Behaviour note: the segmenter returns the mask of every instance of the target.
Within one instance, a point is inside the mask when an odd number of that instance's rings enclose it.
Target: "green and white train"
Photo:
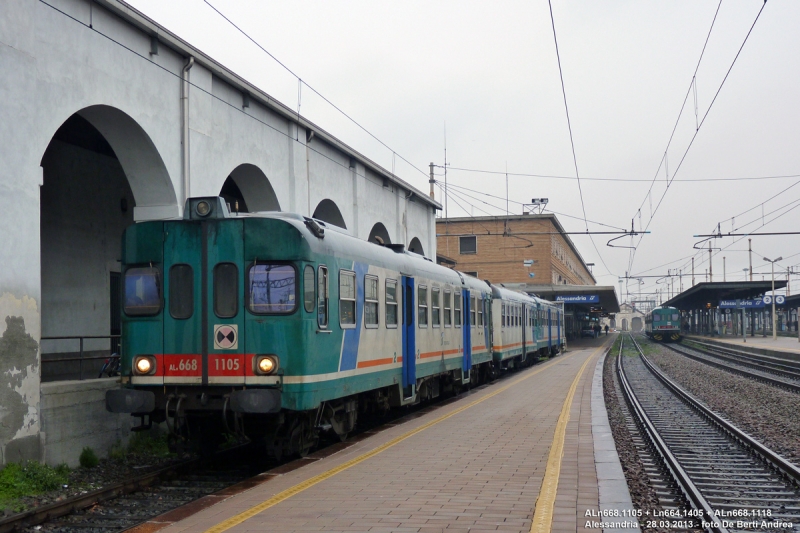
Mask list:
[[[174,438],[213,447],[228,432],[264,439],[271,455],[304,454],[315,445],[322,430],[345,438],[360,417],[384,412],[392,407],[413,404],[493,377],[502,369],[518,367],[559,352],[565,344],[562,309],[552,303],[485,282],[439,265],[398,245],[382,246],[355,238],[318,220],[281,212],[230,214],[222,198],[189,198],[183,220],[141,222],[126,229],[123,246],[122,388],[107,392],[107,408],[113,412],[127,412],[142,418],[141,428],[166,420]]]

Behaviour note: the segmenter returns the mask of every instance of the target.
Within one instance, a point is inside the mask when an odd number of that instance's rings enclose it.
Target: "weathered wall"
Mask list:
[[[101,457],[106,456],[114,444],[127,442],[130,434],[130,428],[139,420],[127,414],[116,414],[107,412],[105,408],[105,394],[107,390],[118,387],[118,378],[106,378],[86,381],[67,381],[46,383],[42,384],[41,401],[42,437],[45,443],[44,462],[53,466],[64,463],[72,467],[79,465],[79,456],[84,447],[90,447]]]
[[[354,234],[366,240],[374,223],[383,223],[395,243],[419,239],[429,257],[435,257],[433,207],[423,194],[395,178],[304,119],[296,117],[265,94],[115,0],[48,0],[56,9],[36,0],[3,0],[0,7],[0,163],[0,349],[0,462],[40,456],[40,342],[43,328],[46,335],[106,334],[109,322],[107,275],[114,269],[121,229],[133,219],[137,221],[181,216],[184,196],[182,147],[181,72],[190,55],[198,59],[189,73],[189,190],[192,195],[217,195],[231,172],[245,164],[256,168],[282,210],[311,215],[320,199],[334,199]],[[115,155],[109,160],[52,142],[57,129],[77,113],[104,137]],[[127,196],[132,213],[120,213],[120,196]],[[151,54],[151,35],[159,35],[158,53]],[[245,107],[244,94],[251,94],[250,105]]]

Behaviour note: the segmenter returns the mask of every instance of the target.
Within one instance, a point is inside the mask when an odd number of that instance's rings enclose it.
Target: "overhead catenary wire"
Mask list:
[[[380,144],[420,173],[427,178],[427,173],[423,170],[417,167],[385,143],[348,114],[310,85],[304,81],[293,71],[265,48],[252,37],[218,9],[208,0],[203,1],[207,5],[224,19],[240,33],[297,79],[299,84],[304,85],[323,100],[355,125]],[[299,94],[298,96],[298,115],[299,113]]]
[[[644,229],[649,229],[650,224],[661,206],[666,195],[669,190],[673,180],[680,170],[691,148],[707,118],[741,53],[748,40],[766,5],[766,0],[759,10],[730,65],[716,91],[697,128],[691,138],[677,166],[673,172],[672,177],[668,183],[647,223]],[[639,240],[632,251],[628,270],[632,270],[636,250],[641,242],[642,236]]]

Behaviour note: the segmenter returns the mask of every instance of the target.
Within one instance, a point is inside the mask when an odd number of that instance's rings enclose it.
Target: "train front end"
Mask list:
[[[267,220],[258,226],[269,234],[258,240],[262,248],[254,259],[247,259],[248,217],[231,216],[222,198],[189,199],[183,220],[144,222],[128,227],[124,237],[122,263],[122,388],[107,392],[107,410],[141,416],[140,430],[155,422],[166,422],[174,441],[194,439],[209,447],[219,443],[226,433],[243,435],[247,417],[259,417],[259,423],[249,429],[265,434],[281,424],[284,403],[282,377],[290,352],[302,346],[301,324],[297,324],[298,266],[303,254],[302,238],[294,227],[281,220]]]

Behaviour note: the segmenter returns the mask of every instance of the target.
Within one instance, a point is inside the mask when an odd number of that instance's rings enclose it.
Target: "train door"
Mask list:
[[[521,313],[520,322],[522,338],[521,340],[522,344],[522,354],[521,361],[525,361],[527,356],[527,328],[528,312],[527,305],[523,304],[520,307]]]
[[[561,312],[557,310],[556,314],[557,318],[557,339],[556,343],[559,350],[560,349],[561,343]]]
[[[403,308],[402,333],[402,378],[403,394],[405,398],[409,398],[415,394],[416,374],[415,314],[414,295],[414,278],[403,276],[402,280],[403,290],[402,304]]]
[[[203,244],[202,252],[205,258],[204,279],[202,299],[204,308],[203,345],[203,384],[244,383],[246,362],[244,352],[245,341],[244,314],[245,297],[244,293],[245,277],[249,275],[253,280],[251,298],[260,301],[257,291],[270,291],[269,271],[274,265],[253,264],[249,273],[245,271],[243,225],[243,220],[230,220],[220,223],[202,222]]]
[[[163,369],[165,383],[189,383],[200,384],[203,380],[203,351],[202,340],[203,322],[202,281],[204,271],[201,250],[202,231],[201,224],[174,223],[166,222],[164,244],[164,295],[165,307],[163,315],[163,360],[160,365]]]
[[[548,308],[547,313],[547,329],[548,349],[549,353],[552,353],[552,310]]]
[[[464,352],[462,362],[462,373],[464,382],[469,379],[469,375],[472,364],[472,343],[471,332],[473,325],[471,318],[471,303],[469,290],[463,288],[462,292],[463,310],[462,331]]]

